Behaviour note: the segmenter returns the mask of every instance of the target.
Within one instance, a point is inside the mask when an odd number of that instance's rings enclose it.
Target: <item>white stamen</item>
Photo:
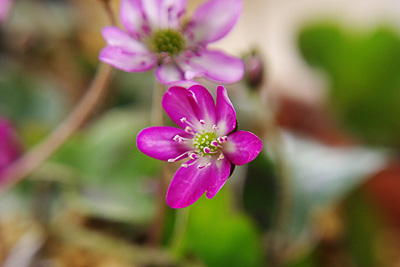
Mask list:
[[[228,139],[227,136],[222,136],[224,137],[218,137],[217,139],[220,144],[221,144],[225,142],[227,142]]]
[[[209,162],[205,164],[199,164],[197,167],[199,170],[202,169],[209,167],[211,164],[211,162]]]
[[[175,135],[173,139],[173,140],[182,144],[183,144],[187,141],[191,141],[193,139],[187,138],[185,138],[178,135]]]
[[[183,123],[186,123],[187,124],[193,128],[194,128],[194,125],[188,121],[186,117],[183,117],[179,120]]]
[[[212,150],[208,147],[204,147],[203,152],[206,153],[210,153],[211,151]]]
[[[221,144],[220,146],[218,142],[214,140],[214,141],[211,142],[211,146],[218,147],[222,147]]]
[[[221,153],[218,158],[217,160],[223,160],[225,158],[223,154]]]
[[[188,126],[186,126],[185,131],[185,132],[189,133],[193,133],[192,128]]]
[[[190,164],[186,163],[181,164],[182,167],[186,168],[196,163],[198,161],[195,161],[191,163]]]
[[[212,128],[214,130],[218,130],[219,128],[217,125],[213,125]]]
[[[199,123],[204,125],[206,123],[205,120],[201,119],[200,118]]]
[[[177,158],[168,159],[168,162],[173,163],[171,162],[175,162],[187,157],[188,152],[184,152],[184,153],[176,157]]]
[[[196,153],[191,153],[190,155],[189,153],[189,158],[194,159],[198,158]]]

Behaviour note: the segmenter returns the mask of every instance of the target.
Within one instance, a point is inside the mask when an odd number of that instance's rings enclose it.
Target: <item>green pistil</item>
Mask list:
[[[212,146],[211,143],[213,141],[217,141],[216,133],[212,132],[207,132],[203,131],[202,133],[196,133],[194,138],[193,139],[193,144],[196,149],[197,149],[201,156],[209,155],[213,155],[218,149],[218,147]],[[204,150],[205,147],[209,147],[210,151],[209,153],[205,153]]]
[[[160,53],[164,52],[169,54],[170,55],[176,55],[183,51],[185,45],[185,41],[181,33],[171,29],[166,29],[164,30],[159,30],[155,32],[150,42],[150,48],[154,51],[158,53]]]

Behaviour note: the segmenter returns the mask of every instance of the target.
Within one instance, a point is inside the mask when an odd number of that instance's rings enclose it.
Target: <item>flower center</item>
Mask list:
[[[193,139],[193,144],[196,149],[201,156],[211,155],[218,151],[220,144],[218,141],[216,134],[213,132],[205,132],[203,129],[202,133],[196,133]]]
[[[150,42],[150,48],[154,51],[158,53],[160,53],[164,52],[169,54],[170,55],[176,55],[183,51],[185,43],[185,41],[181,33],[171,29],[162,29],[154,33],[153,37]]]

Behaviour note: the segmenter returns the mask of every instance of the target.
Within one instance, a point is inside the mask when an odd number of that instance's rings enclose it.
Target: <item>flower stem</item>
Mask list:
[[[173,174],[173,170],[171,168],[171,164],[165,164],[163,161],[162,165],[160,175],[159,185],[157,193],[156,206],[156,212],[150,227],[149,237],[148,241],[150,245],[155,246],[160,245],[163,234],[167,209],[165,197],[167,190],[170,178]],[[161,103],[165,90],[165,86],[156,80],[153,92],[152,106],[151,115],[151,119],[152,125],[160,126],[164,125],[164,115]]]
[[[277,178],[277,194],[276,215],[272,227],[270,238],[268,238],[269,246],[269,266],[280,266],[282,262],[282,256],[285,245],[285,236],[287,232],[291,209],[292,209],[292,190],[289,167],[286,158],[284,146],[281,133],[277,124],[276,123],[273,111],[270,107],[271,105],[269,96],[254,95],[253,97],[256,98],[253,102],[257,103],[257,120],[264,122],[257,125],[262,125],[260,131],[267,136],[270,150],[274,161]],[[267,99],[267,103],[263,103],[261,99]]]
[[[172,253],[177,257],[179,256],[179,251],[183,242],[187,227],[189,218],[189,214],[190,208],[184,208],[176,211],[176,216],[175,223],[170,241],[170,243],[169,247]]]
[[[106,64],[101,64],[96,74],[96,75],[84,96],[72,112],[48,137],[35,147],[23,155],[3,172],[0,178],[0,183],[1,191],[3,192],[10,189],[27,176],[34,171],[70,138],[90,117],[97,106],[103,97],[109,84],[112,72],[112,67]]]
[[[288,224],[290,220],[291,204],[292,199],[291,198],[292,191],[290,179],[290,172],[285,157],[284,146],[281,134],[274,120],[274,116],[269,119],[270,124],[266,126],[269,128],[269,137],[271,141],[271,150],[274,156],[274,160],[276,168],[277,178],[277,203],[275,220],[273,226],[273,230],[270,242],[270,266],[281,266],[283,250],[285,246],[285,235],[287,234]]]
[[[162,99],[165,92],[165,86],[157,81],[156,80],[153,92],[152,106],[151,115],[151,124],[154,125],[160,126],[164,125],[163,111],[162,104]]]

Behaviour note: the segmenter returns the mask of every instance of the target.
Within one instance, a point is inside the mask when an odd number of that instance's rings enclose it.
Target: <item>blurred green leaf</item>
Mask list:
[[[261,242],[259,234],[251,220],[245,215],[233,209],[233,200],[227,185],[211,200],[207,199],[204,196],[189,208],[189,212],[186,233],[181,250],[185,254],[194,254],[204,261],[207,267],[220,266],[242,267],[263,266],[262,261]]]
[[[290,231],[288,234],[292,240],[297,240],[300,235],[304,237],[312,233],[313,228],[310,228],[310,222],[315,211],[336,203],[352,190],[362,183],[370,175],[383,167],[386,161],[386,155],[382,152],[361,147],[328,147],[310,140],[306,140],[286,135],[285,138],[285,144],[288,149],[286,153],[288,162],[292,175],[292,188],[293,192],[292,197],[292,223]]]
[[[361,190],[357,190],[346,199],[344,207],[346,215],[345,220],[345,225],[347,226],[346,233],[346,244],[347,250],[351,255],[357,266],[361,266],[370,267],[379,266],[375,247],[376,245],[377,237],[379,233],[380,221],[381,216],[373,207]]]
[[[7,70],[3,65],[0,65],[0,114],[9,118],[21,125],[28,123],[51,127],[58,123],[63,116],[66,108],[66,104],[61,93],[57,89],[56,83],[47,77],[35,77],[29,73],[21,72],[17,68],[8,66]]]
[[[80,189],[77,195],[73,196],[72,200],[76,208],[95,216],[123,221],[147,222],[154,214],[154,194],[156,182],[153,178],[158,174],[160,162],[141,153],[136,147],[135,141],[137,133],[146,126],[146,116],[140,113],[113,110],[109,112],[61,149],[53,158],[53,161],[67,165],[74,169],[79,175],[77,183]]]
[[[277,178],[275,173],[274,166],[270,159],[262,152],[257,158],[248,164],[243,192],[243,203],[246,210],[254,217],[261,227],[265,230],[269,229],[274,221],[276,213],[277,182]]]
[[[341,27],[333,23],[322,23],[305,27],[299,34],[299,45],[305,59],[312,65],[326,71],[331,79],[330,101],[332,105],[331,110],[350,131],[368,143],[400,147],[400,122],[400,74],[400,38],[396,32],[387,27],[381,27],[366,33]]]

